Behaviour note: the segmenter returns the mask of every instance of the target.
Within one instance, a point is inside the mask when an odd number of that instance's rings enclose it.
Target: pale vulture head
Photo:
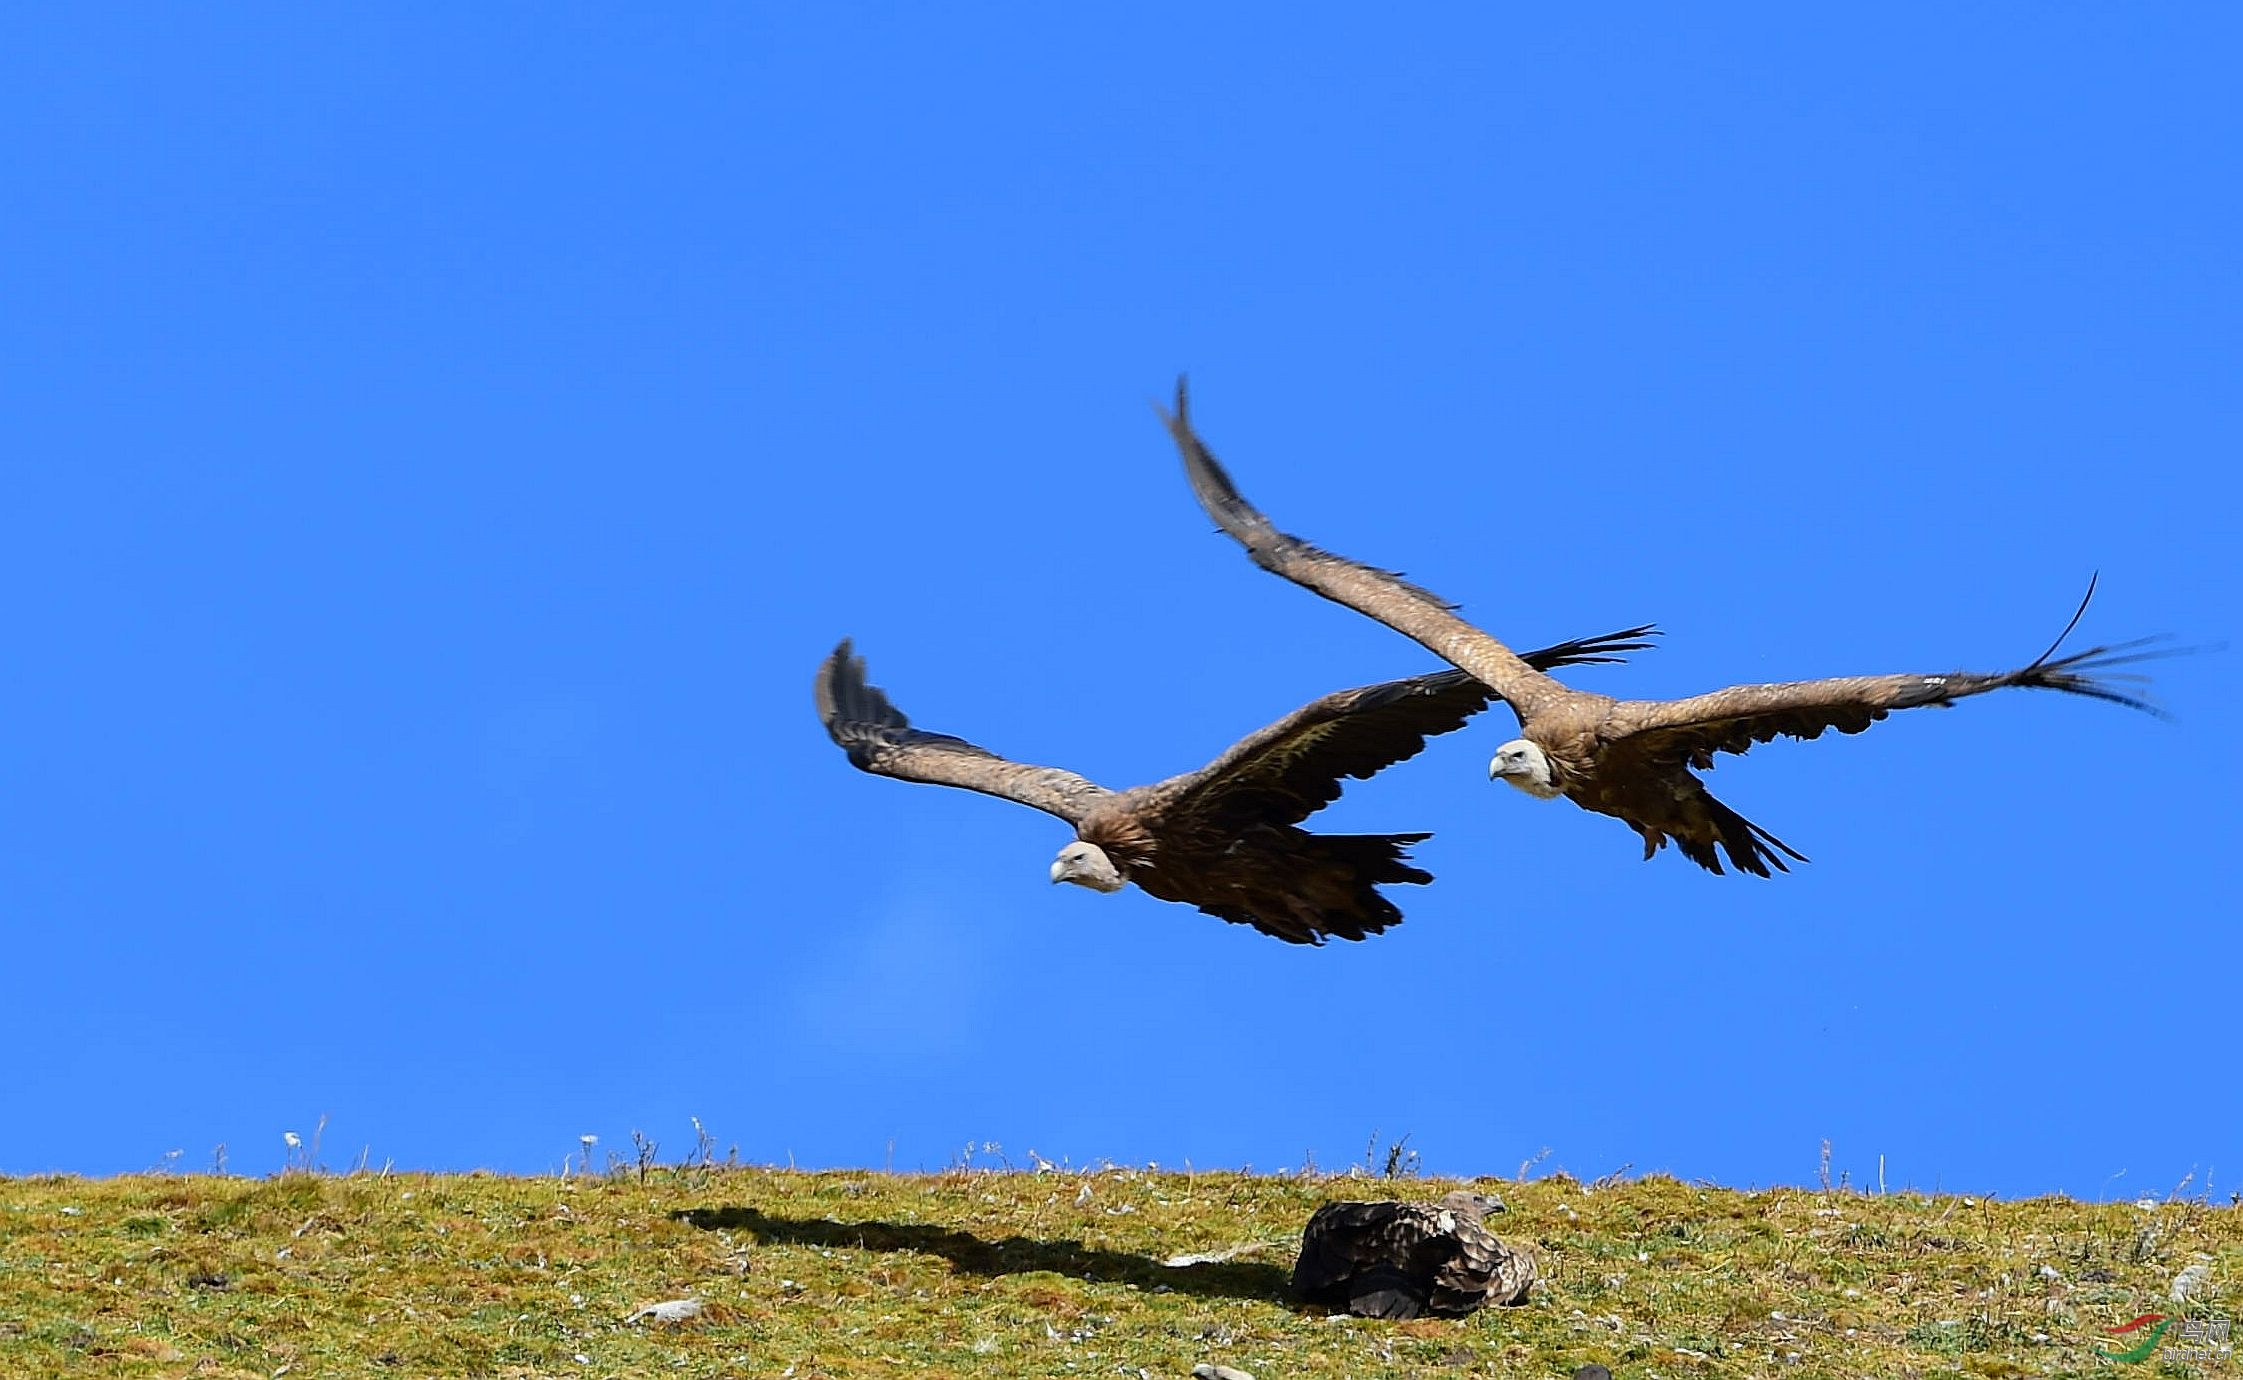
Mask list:
[[[1509,741],[1498,748],[1490,767],[1490,779],[1501,779],[1535,797],[1542,799],[1554,798],[1563,794],[1555,782],[1552,764],[1543,750],[1533,742],[1522,738]]]
[[[1486,1215],[1507,1212],[1507,1207],[1498,1196],[1464,1190],[1447,1193],[1439,1201],[1438,1206],[1461,1217],[1477,1222]]]
[[[1077,840],[1060,851],[1050,869],[1050,876],[1053,883],[1070,882],[1101,892],[1110,893],[1123,889],[1127,882],[1104,851],[1094,844]]]

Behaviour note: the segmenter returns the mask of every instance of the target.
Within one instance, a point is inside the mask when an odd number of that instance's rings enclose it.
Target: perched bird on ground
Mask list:
[[[1432,1203],[1386,1202],[1332,1202],[1318,1209],[1308,1222],[1292,1280],[1293,1292],[1304,1301],[1344,1309],[1359,1316],[1399,1320],[1422,1316],[1461,1317],[1489,1304],[1505,1305],[1522,1302],[1537,1273],[1531,1254],[1505,1246],[1482,1222],[1485,1214],[1503,1209],[1499,1200],[1468,1191],[1455,1191]]]
[[[1398,908],[1375,888],[1381,883],[1427,883],[1432,875],[1409,864],[1406,848],[1430,834],[1330,835],[1311,833],[1293,826],[1341,795],[1343,778],[1364,779],[1421,751],[1427,738],[1457,729],[1495,696],[1484,684],[1453,670],[1333,693],[1244,738],[1200,770],[1129,790],[1113,791],[1066,770],[1013,762],[956,737],[917,730],[864,675],[863,662],[845,639],[820,667],[814,686],[819,717],[853,764],[866,772],[994,794],[1053,814],[1075,826],[1077,838],[1052,863],[1050,879],[1112,893],[1133,882],[1157,898],[1183,903],[1292,943],[1319,944],[1332,935],[1356,941],[1402,922]],[[1645,649],[1648,626],[1528,652],[1525,662],[1546,666],[1619,662],[1623,652]]]
[[[1764,877],[1806,857],[1712,796],[1691,770],[1711,768],[1717,753],[1742,753],[1779,735],[1811,740],[1829,729],[1856,734],[1895,709],[1950,705],[1960,699],[2010,687],[2052,689],[2157,714],[2158,709],[2112,682],[2144,679],[2110,669],[2187,649],[2140,652],[2151,639],[2094,647],[2058,658],[2055,652],[2086,610],[2086,598],[2054,645],[2024,668],[2002,672],[1858,676],[1788,683],[1741,685],[1676,701],[1621,700],[1568,688],[1453,611],[1453,605],[1393,573],[1359,564],[1280,531],[1245,499],[1190,425],[1185,387],[1179,381],[1174,412],[1163,414],[1201,507],[1265,569],[1392,627],[1474,676],[1511,706],[1522,734],[1497,748],[1490,774],[1540,799],[1569,798],[1582,808],[1622,819],[1642,837],[1646,860],[1671,840],[1685,856],[1716,875],[1723,871],[1719,850],[1737,870]]]

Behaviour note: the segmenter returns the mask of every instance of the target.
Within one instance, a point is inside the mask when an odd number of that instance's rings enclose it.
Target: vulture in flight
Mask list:
[[[1712,768],[1716,753],[1742,753],[1779,735],[1812,740],[1829,729],[1856,734],[1894,710],[1937,705],[2011,686],[2060,690],[2157,714],[2157,708],[2111,683],[2143,679],[2109,669],[2175,651],[2137,652],[2149,639],[2054,656],[2085,610],[2085,598],[2055,645],[2022,669],[1996,673],[1900,674],[1737,686],[1677,700],[1621,700],[1568,688],[1454,611],[1454,605],[1390,572],[1359,564],[1280,531],[1245,499],[1191,426],[1184,383],[1179,382],[1174,413],[1162,412],[1200,505],[1261,567],[1398,630],[1477,679],[1511,707],[1521,723],[1520,736],[1498,747],[1490,774],[1542,800],[1566,796],[1585,809],[1622,819],[1642,837],[1646,860],[1671,840],[1686,857],[1713,873],[1722,874],[1721,852],[1737,870],[1764,877],[1806,857],[1715,798],[1692,771]]]
[[[1406,848],[1430,834],[1324,835],[1294,827],[1341,794],[1343,776],[1364,779],[1421,751],[1427,738],[1457,729],[1495,697],[1486,685],[1454,669],[1331,694],[1244,738],[1204,768],[1150,785],[1114,792],[1067,770],[1014,762],[956,737],[916,730],[880,689],[866,682],[863,661],[845,639],[820,667],[814,686],[817,711],[833,741],[864,771],[914,781],[962,787],[1017,801],[1066,820],[1077,832],[1050,867],[1050,879],[1113,893],[1132,881],[1151,894],[1294,943],[1317,944],[1334,935],[1356,941],[1401,922],[1401,913],[1376,887],[1382,883],[1427,883],[1431,875],[1409,864]],[[1535,666],[1619,662],[1654,630],[1646,626],[1526,653]]]
[[[1303,1301],[1347,1310],[1359,1316],[1401,1320],[1422,1316],[1460,1317],[1488,1304],[1522,1303],[1537,1274],[1532,1255],[1506,1247],[1483,1223],[1484,1213],[1504,1210],[1499,1200],[1459,1190],[1433,1203],[1377,1202],[1333,1202],[1320,1207],[1307,1223],[1292,1280],[1293,1292]]]

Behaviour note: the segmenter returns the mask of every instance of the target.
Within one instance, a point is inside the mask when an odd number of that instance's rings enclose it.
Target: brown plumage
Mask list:
[[[1293,1291],[1301,1300],[1375,1318],[1461,1317],[1485,1305],[1521,1304],[1537,1274],[1532,1254],[1506,1246],[1484,1224],[1483,1213],[1502,1209],[1496,1200],[1460,1190],[1433,1203],[1379,1202],[1334,1202],[1320,1207],[1307,1224],[1292,1281]]]
[[[1811,740],[1829,729],[1856,734],[1894,710],[1938,705],[2008,687],[2052,689],[2158,713],[2154,707],[2111,683],[2143,679],[2110,669],[2170,652],[2141,652],[2137,641],[2055,657],[2063,636],[2030,665],[2008,672],[1867,676],[1741,686],[1674,701],[1626,701],[1570,689],[1458,615],[1451,604],[1393,574],[1334,555],[1280,531],[1245,499],[1190,425],[1185,388],[1179,383],[1174,414],[1163,413],[1201,507],[1264,568],[1404,633],[1494,690],[1518,714],[1522,736],[1500,747],[1490,773],[1540,798],[1568,797],[1584,808],[1624,820],[1642,836],[1646,860],[1670,840],[1690,859],[1718,875],[1723,852],[1736,869],[1764,877],[1806,857],[1714,798],[1691,770],[1710,768],[1716,753],[1742,753],[1779,735]],[[2067,637],[2086,607],[2085,599],[2063,634]]]
[[[1406,848],[1430,834],[1320,835],[1293,826],[1339,796],[1345,777],[1364,779],[1421,751],[1427,738],[1457,729],[1494,697],[1485,685],[1454,669],[1330,694],[1246,737],[1200,770],[1129,790],[1111,791],[1067,770],[1013,762],[958,738],[917,730],[864,675],[863,663],[845,639],[818,670],[815,703],[829,734],[860,770],[901,779],[967,788],[1029,805],[1075,825],[1077,841],[1060,851],[1051,878],[1112,892],[1132,881],[1151,894],[1294,943],[1319,944],[1332,935],[1356,941],[1402,921],[1379,884],[1430,882],[1430,874],[1410,865]],[[1644,648],[1651,628],[1641,627],[1528,653],[1527,662],[1551,666],[1621,661],[1621,653]]]

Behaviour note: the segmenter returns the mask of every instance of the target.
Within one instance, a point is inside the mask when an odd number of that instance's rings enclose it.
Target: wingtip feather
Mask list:
[[[2061,658],[2050,659],[2047,654],[2018,673],[2017,684],[2033,688],[2048,688],[2120,705],[2169,721],[2175,716],[2144,694],[2132,693],[2112,683],[2121,681],[2146,684],[2150,678],[2142,673],[2117,671],[2113,668],[2222,650],[2225,644],[2161,646],[2169,637],[2160,634],[2116,644],[2099,645]]]
[[[854,678],[862,683],[862,663],[853,657],[853,640],[845,636],[821,663],[814,679],[814,700],[820,720],[831,732],[838,718],[845,679],[854,671]]]
[[[2082,599],[2064,628],[2046,650],[2027,667],[2028,671],[2040,667],[2048,662],[2065,640],[2078,625],[2093,598],[2099,579],[2099,571],[2091,572],[2090,580]]]
[[[1256,542],[1265,540],[1274,534],[1265,516],[1245,499],[1228,473],[1198,435],[1190,419],[1187,381],[1179,376],[1174,411],[1162,411],[1163,420],[1182,459],[1189,484],[1199,504],[1223,531],[1253,548]]]
[[[910,728],[909,719],[893,706],[881,689],[868,683],[864,658],[854,653],[852,639],[844,638],[822,664],[814,683],[814,696],[821,720],[836,742],[848,747],[847,732],[852,725],[862,729],[895,730]]]
[[[1557,667],[1600,664],[1625,664],[1625,653],[1654,649],[1657,644],[1648,640],[1663,635],[1654,625],[1645,624],[1611,633],[1587,638],[1575,639],[1524,654],[1521,658],[1538,670],[1547,671]]]

